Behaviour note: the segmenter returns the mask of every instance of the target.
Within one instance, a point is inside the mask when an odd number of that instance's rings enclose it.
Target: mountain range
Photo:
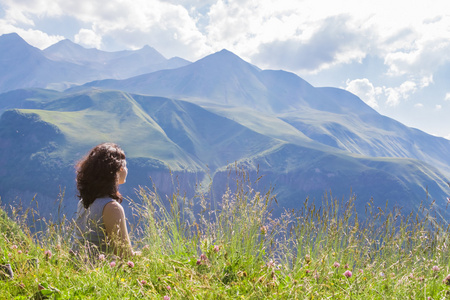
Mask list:
[[[190,63],[185,60],[177,57],[166,59],[154,49],[148,46],[136,51],[107,52],[94,49],[86,49],[68,40],[61,41],[42,51],[28,44],[18,34],[13,33],[0,36],[0,52],[2,56],[0,60],[0,93],[21,88],[37,87],[63,90],[73,85],[77,85],[98,79],[112,78],[121,79],[142,74],[146,72],[179,67]]]
[[[136,187],[154,185],[161,195],[168,195],[178,188],[191,198],[199,191],[199,187],[212,187],[212,198],[217,199],[233,181],[230,170],[236,165],[246,169],[252,179],[260,178],[257,185],[263,190],[272,188],[279,202],[274,211],[299,207],[307,197],[320,204],[325,193],[341,198],[357,197],[356,208],[361,213],[371,198],[377,206],[398,206],[417,210],[422,203],[435,206],[442,216],[449,217],[445,209],[450,191],[447,178],[450,173],[450,140],[435,137],[379,114],[354,95],[341,89],[326,87],[314,87],[296,75],[282,70],[262,70],[224,49],[192,63],[177,58],[168,60],[148,46],[136,51],[105,52],[94,49],[86,49],[67,40],[58,43],[42,51],[32,47],[15,34],[0,36],[0,50],[3,54],[0,71],[0,124],[0,194],[3,204],[10,204],[20,198],[24,204],[35,195],[44,203],[53,203],[61,189],[65,191],[67,213],[75,210],[74,164],[95,144],[106,141],[118,142],[126,152],[130,173],[126,184],[120,188],[122,193],[133,198]],[[50,214],[55,212],[50,204],[43,211]]]

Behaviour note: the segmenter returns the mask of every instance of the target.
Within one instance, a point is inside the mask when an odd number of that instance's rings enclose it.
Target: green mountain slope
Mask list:
[[[130,94],[117,91],[90,90],[85,92],[59,94],[58,98],[49,99],[47,93],[31,102],[39,108],[6,110],[0,119],[0,195],[9,202],[17,196],[29,196],[36,192],[45,204],[45,212],[52,213],[52,204],[62,188],[66,187],[66,197],[71,200],[66,206],[67,211],[75,211],[75,200],[74,164],[93,146],[101,142],[112,141],[122,145],[127,155],[130,173],[126,185],[120,188],[123,194],[133,197],[135,187],[151,185],[150,176],[161,194],[169,194],[174,188],[172,175],[177,176],[180,189],[191,196],[195,193],[196,186],[211,174],[213,187],[218,197],[230,181],[228,168],[236,163],[246,167],[256,177],[256,169],[264,177],[259,181],[262,188],[274,187],[280,203],[279,209],[297,207],[307,196],[320,202],[324,192],[331,190],[336,197],[348,197],[352,191],[360,198],[360,210],[371,197],[383,205],[387,199],[393,205],[416,207],[429,195],[442,208],[445,204],[445,197],[450,191],[442,174],[436,169],[425,163],[413,159],[391,158],[373,158],[344,151],[314,141],[290,124],[275,116],[229,107],[214,106],[202,107],[189,102],[165,98]]]

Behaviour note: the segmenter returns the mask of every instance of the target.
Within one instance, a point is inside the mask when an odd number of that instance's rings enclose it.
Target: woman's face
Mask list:
[[[119,170],[118,175],[118,184],[122,184],[126,182],[126,178],[128,173],[128,170],[126,165],[126,161],[124,161],[124,166]]]

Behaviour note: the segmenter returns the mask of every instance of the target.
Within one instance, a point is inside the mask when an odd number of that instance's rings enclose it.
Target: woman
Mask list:
[[[74,251],[78,253],[80,249],[86,250],[91,257],[99,252],[111,252],[121,257],[127,257],[135,254],[132,249],[126,224],[125,214],[121,203],[123,198],[118,189],[119,185],[125,183],[128,172],[126,165],[125,154],[123,150],[117,145],[113,143],[103,143],[93,148],[77,165],[77,187],[80,200],[78,204],[75,234],[76,240],[74,246]]]

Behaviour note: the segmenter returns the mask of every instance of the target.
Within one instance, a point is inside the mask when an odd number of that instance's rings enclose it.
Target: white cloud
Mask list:
[[[356,79],[351,81],[349,80],[346,81],[346,85],[347,85],[345,89],[355,94],[361,98],[367,104],[373,108],[378,108],[378,103],[377,98],[382,92],[382,88],[378,87],[374,87],[372,83],[366,78],[361,79]]]
[[[102,41],[102,37],[94,32],[93,30],[87,29],[80,29],[79,33],[75,35],[74,40],[75,42],[88,48],[95,48],[99,49],[101,46]]]
[[[425,106],[421,103],[417,103],[413,105],[415,106],[413,107],[420,109],[424,107]]]
[[[409,98],[411,94],[415,93],[417,89],[417,84],[411,81],[406,81],[397,87],[384,87],[384,91],[386,96],[387,96],[386,104],[389,106],[398,106],[401,100],[405,100]]]
[[[445,97],[445,101],[450,101],[450,92],[448,93],[446,93]]]
[[[441,110],[442,109],[442,105],[437,104],[436,106],[435,104],[435,110]]]

